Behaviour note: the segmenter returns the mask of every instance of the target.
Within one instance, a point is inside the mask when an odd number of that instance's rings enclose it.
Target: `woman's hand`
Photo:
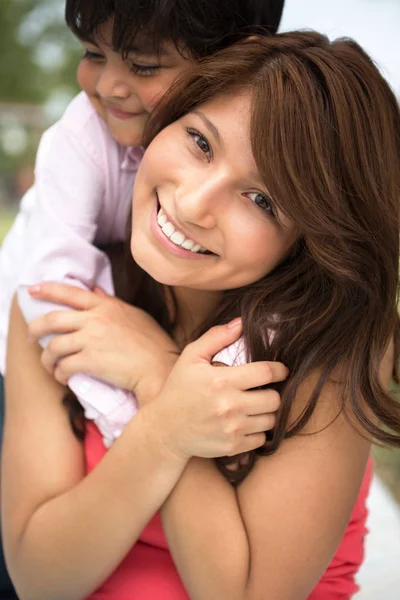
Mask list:
[[[50,334],[56,334],[42,354],[41,361],[44,366],[60,383],[65,384],[74,373],[85,372],[115,385],[135,392],[141,405],[158,393],[178,356],[178,349],[174,342],[150,315],[145,312],[103,292],[98,288],[93,292],[67,285],[52,283],[44,283],[29,289],[34,298],[68,306],[75,310],[60,310],[51,312],[36,319],[29,324],[29,333],[32,338],[37,339]]]
[[[226,455],[231,456],[257,448],[264,444],[266,437],[264,432],[273,428],[276,420],[275,414],[280,404],[280,394],[273,389],[257,390],[252,389],[263,385],[285,380],[289,370],[280,362],[256,362],[234,367],[215,367],[210,364],[213,356],[220,350],[236,341],[242,332],[241,321],[227,325],[214,327],[197,340],[186,347],[174,366],[159,395],[144,408],[143,418],[150,419],[154,433],[176,454],[186,457],[196,456],[208,458]]]

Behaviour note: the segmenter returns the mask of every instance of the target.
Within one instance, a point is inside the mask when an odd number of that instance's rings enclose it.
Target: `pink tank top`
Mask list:
[[[107,581],[86,600],[190,600],[184,588],[170,554],[158,512],[145,528],[138,541]],[[331,563],[308,600],[349,600],[358,589],[355,580],[355,576],[363,559],[367,511],[365,503],[368,494],[372,473],[372,461],[369,460],[363,483],[345,535]],[[107,451],[102,440],[101,434],[93,422],[87,422],[87,432],[85,442],[85,451],[88,473],[98,464]]]

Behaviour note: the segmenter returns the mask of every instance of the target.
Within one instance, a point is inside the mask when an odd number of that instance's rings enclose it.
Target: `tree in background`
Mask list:
[[[64,0],[0,0],[0,198],[1,202],[1,187],[6,188],[12,179],[15,171],[19,166],[33,163],[39,137],[43,129],[58,117],[66,103],[78,90],[75,79],[76,67],[80,54],[79,45],[65,26],[63,17]]]

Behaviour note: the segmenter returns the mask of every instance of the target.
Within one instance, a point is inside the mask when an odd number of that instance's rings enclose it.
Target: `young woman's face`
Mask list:
[[[220,98],[201,106],[161,131],[147,149],[139,169],[134,186],[131,249],[136,262],[155,279],[161,283],[200,290],[217,291],[240,287],[256,281],[268,273],[284,258],[296,239],[296,228],[274,205],[258,173],[249,138],[251,96],[247,94]]]
[[[137,45],[123,61],[121,54],[112,51],[112,21],[109,21],[99,29],[98,34],[94,40],[82,42],[85,52],[78,68],[77,77],[80,87],[85,91],[97,112],[106,122],[114,139],[124,146],[141,146],[145,124],[157,101],[171,85],[173,81],[192,64],[191,60],[181,55],[172,43],[164,43],[158,56],[148,39],[144,35],[137,39]]]

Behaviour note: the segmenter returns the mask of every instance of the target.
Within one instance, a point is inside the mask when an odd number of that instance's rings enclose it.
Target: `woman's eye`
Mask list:
[[[210,159],[212,154],[211,147],[207,139],[201,134],[197,131],[196,130],[188,129],[188,133],[192,138],[196,145],[201,151],[202,153],[206,155],[208,159]]]
[[[151,76],[156,74],[161,68],[161,66],[157,65],[139,65],[135,63],[134,63],[130,65],[130,70],[135,74],[141,76]]]
[[[98,61],[103,59],[104,57],[103,55],[89,50],[87,49],[85,49],[83,54],[82,59],[85,59],[94,61]]]
[[[259,192],[253,192],[246,195],[260,208],[268,212],[273,216],[276,217],[276,212],[272,202],[269,197]]]

